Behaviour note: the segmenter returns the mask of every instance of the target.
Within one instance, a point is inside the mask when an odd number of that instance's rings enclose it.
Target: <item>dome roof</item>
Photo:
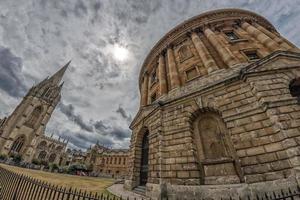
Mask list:
[[[204,26],[222,21],[229,20],[240,20],[245,19],[249,20],[254,21],[265,27],[265,28],[269,30],[276,31],[275,27],[265,18],[253,12],[246,10],[231,8],[227,9],[222,9],[210,11],[201,14],[193,17],[181,23],[171,30],[166,34],[156,43],[147,56],[144,61],[141,68],[139,81],[141,82],[142,76],[145,71],[146,66],[150,64],[157,56],[160,53],[167,47],[177,38],[191,31]]]

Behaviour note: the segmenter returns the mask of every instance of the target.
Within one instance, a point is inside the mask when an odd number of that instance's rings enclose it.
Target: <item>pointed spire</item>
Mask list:
[[[66,64],[58,71],[51,77],[50,78],[49,80],[51,80],[53,84],[58,85],[60,83],[65,72],[71,62],[71,60]]]

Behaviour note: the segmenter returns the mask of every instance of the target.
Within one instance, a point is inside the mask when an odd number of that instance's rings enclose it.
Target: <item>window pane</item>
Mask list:
[[[237,35],[233,32],[227,32],[225,33],[230,40],[235,40],[239,39]]]
[[[245,53],[249,60],[255,60],[259,59],[259,57],[256,51],[248,51],[250,52],[245,52]]]
[[[198,76],[198,73],[195,67],[191,69],[186,71],[187,80],[193,79],[194,78]]]

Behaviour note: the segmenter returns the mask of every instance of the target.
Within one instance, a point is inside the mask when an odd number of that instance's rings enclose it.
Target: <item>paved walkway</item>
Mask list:
[[[126,190],[123,188],[123,184],[115,184],[107,188],[108,191],[113,194],[119,197],[121,197],[127,200],[127,199],[132,200],[143,200],[141,199],[146,200],[150,199],[146,197],[135,193],[131,191]]]

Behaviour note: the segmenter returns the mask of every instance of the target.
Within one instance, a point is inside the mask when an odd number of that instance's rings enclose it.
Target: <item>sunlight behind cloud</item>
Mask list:
[[[116,60],[120,61],[124,61],[128,59],[129,55],[129,53],[128,49],[127,49],[124,47],[117,44],[117,46],[116,44],[113,48],[113,55]]]

